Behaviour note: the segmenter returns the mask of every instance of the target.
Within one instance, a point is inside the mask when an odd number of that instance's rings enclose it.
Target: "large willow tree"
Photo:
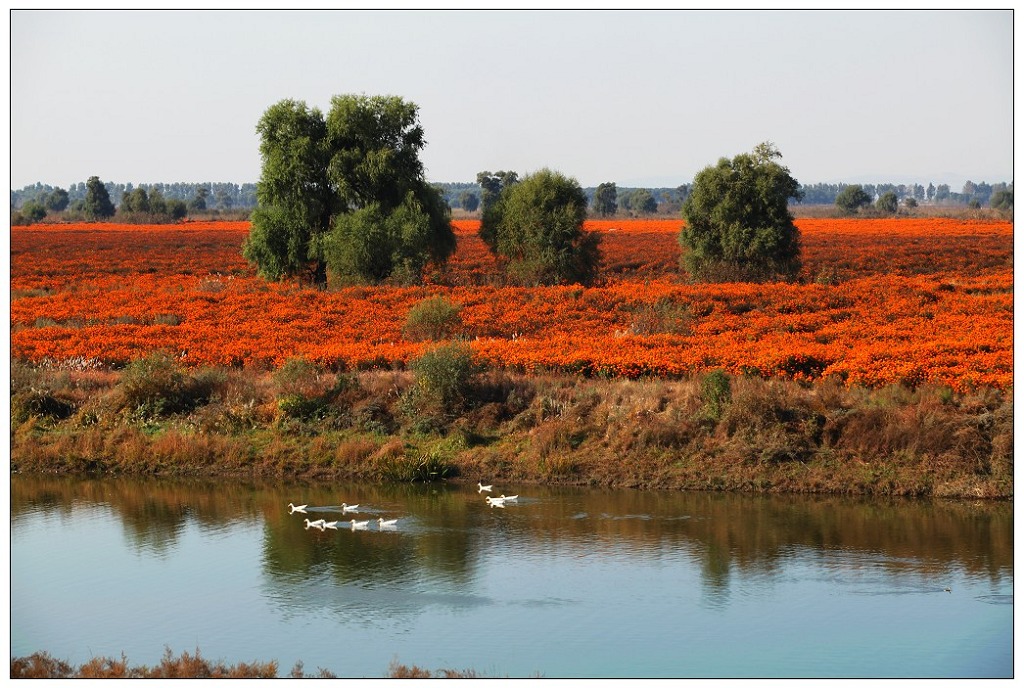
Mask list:
[[[424,132],[418,121],[418,107],[396,96],[335,95],[327,116],[301,102],[286,99],[268,108],[257,126],[263,163],[250,235],[243,246],[243,254],[269,280],[297,276],[325,285],[329,269],[341,282],[417,281],[428,261],[444,262],[456,248],[450,222],[450,211],[440,192],[426,182],[419,154],[424,145]]]

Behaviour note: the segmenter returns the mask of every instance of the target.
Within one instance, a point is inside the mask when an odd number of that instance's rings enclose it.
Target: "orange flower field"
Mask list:
[[[800,219],[805,277],[797,284],[690,284],[679,270],[681,220],[617,220],[588,222],[588,228],[602,233],[603,277],[595,287],[564,286],[527,288],[504,286],[496,262],[476,235],[477,221],[455,221],[458,249],[446,267],[429,272],[422,287],[352,287],[322,291],[294,283],[270,283],[258,278],[240,254],[248,222],[194,222],[177,225],[70,224],[11,227],[11,346],[14,359],[81,367],[119,365],[157,350],[172,352],[185,366],[274,366],[299,355],[337,369],[402,366],[431,344],[405,341],[401,332],[409,309],[425,298],[441,294],[461,307],[461,333],[484,363],[527,371],[554,370],[591,375],[678,376],[720,368],[732,372],[806,380],[837,376],[850,385],[939,384],[961,391],[982,386],[1010,388],[1013,377],[1013,228],[1010,222],[930,219]]]

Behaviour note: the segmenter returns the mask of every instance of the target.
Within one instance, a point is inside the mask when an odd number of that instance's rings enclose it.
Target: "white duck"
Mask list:
[[[289,506],[289,514],[292,514],[296,512],[306,513],[306,509],[308,505],[303,505],[297,506],[289,502],[288,508]]]
[[[396,526],[398,519],[386,520],[382,518],[378,518],[378,523],[381,528],[392,528]]]
[[[352,520],[350,523],[352,530],[361,529],[366,529],[370,521],[369,520],[361,521]]]
[[[321,519],[314,521],[309,521],[309,519],[304,519],[305,524],[305,528],[308,529],[312,527],[320,529],[321,531],[324,530],[325,524],[325,520]]]
[[[342,505],[342,513],[354,512],[358,510],[359,504],[352,505],[348,505],[343,502]]]
[[[338,521],[333,521],[329,522],[325,522],[322,524],[324,528],[337,529]]]
[[[486,503],[492,507],[496,507],[495,506],[504,508],[505,504],[504,505],[505,500],[503,497],[499,498],[486,497],[485,499]]]
[[[506,502],[512,502],[517,501],[518,497],[518,495],[514,495],[510,496],[501,495],[500,499]]]
[[[478,482],[478,493],[481,493],[485,491],[489,492],[492,491],[493,485],[483,485],[482,483]]]

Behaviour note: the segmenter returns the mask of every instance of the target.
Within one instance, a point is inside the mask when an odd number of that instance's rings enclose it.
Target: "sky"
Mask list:
[[[255,126],[266,108],[283,99],[296,99],[327,112],[336,94],[396,95],[417,104],[427,143],[420,155],[431,182],[474,182],[479,171],[515,170],[521,175],[547,167],[573,177],[584,187],[612,181],[621,186],[673,187],[690,181],[702,168],[771,140],[799,183],[947,183],[957,192],[965,180],[995,182],[1013,179],[1013,12],[1009,10],[729,10],[405,11],[12,10],[10,14],[11,189],[39,182],[64,187],[95,175],[112,182],[256,182],[261,165]]]

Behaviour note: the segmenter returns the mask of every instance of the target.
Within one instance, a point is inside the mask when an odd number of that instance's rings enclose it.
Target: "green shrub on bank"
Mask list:
[[[123,371],[120,385],[124,408],[146,418],[163,416],[182,411],[186,409],[186,377],[170,356],[163,353],[154,353],[147,357],[130,362]]]
[[[227,378],[224,372],[216,369],[204,368],[190,375],[181,369],[171,356],[164,353],[156,353],[131,362],[123,370],[119,384],[120,396],[120,408],[142,419],[153,419],[180,413],[186,413],[208,403],[222,393]]]
[[[44,390],[30,389],[11,396],[11,421],[16,424],[25,422],[33,417],[59,421],[68,418],[74,414],[76,409],[73,403]]]
[[[731,401],[731,383],[725,372],[719,369],[708,373],[701,382],[701,397],[704,402],[702,409],[704,417],[714,422],[718,422],[721,418],[725,408]]]
[[[293,358],[285,362],[274,374],[274,380],[278,388],[277,401],[278,409],[285,418],[302,421],[320,420],[329,415],[343,394],[355,386],[347,376],[329,374],[321,366],[300,358]]]
[[[429,350],[409,365],[415,376],[415,383],[408,400],[413,410],[423,416],[450,419],[467,409],[471,401],[471,390],[474,379],[483,369],[474,362],[471,347],[462,343],[452,343]]]

